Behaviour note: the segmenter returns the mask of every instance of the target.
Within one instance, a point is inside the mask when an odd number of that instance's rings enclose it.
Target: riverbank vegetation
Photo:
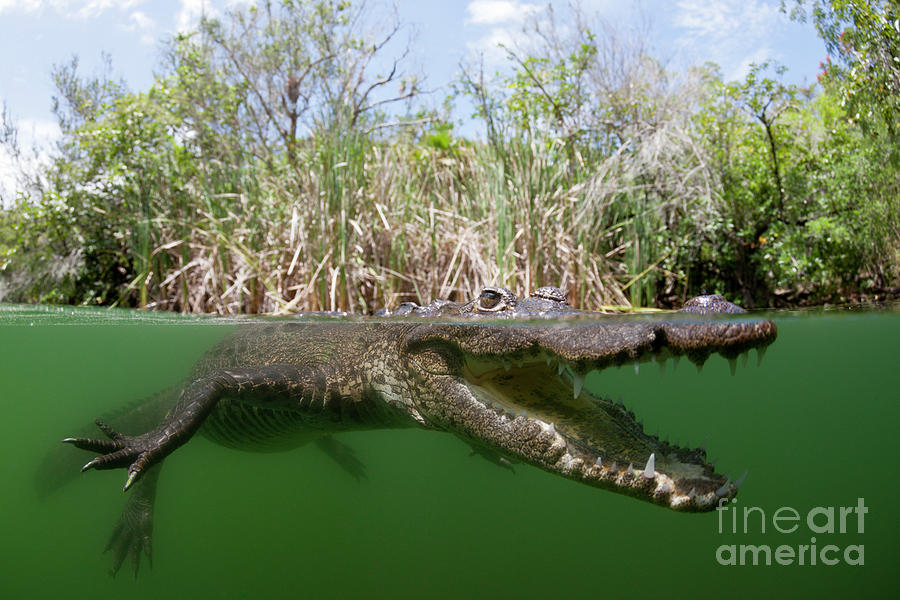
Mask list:
[[[527,45],[507,49],[508,68],[489,74],[477,60],[462,63],[459,78],[440,92],[427,93],[422,82],[406,71],[403,28],[394,23],[373,29],[380,20],[357,2],[301,0],[240,7],[170,40],[151,89],[132,92],[108,70],[85,76],[74,59],[54,69],[54,109],[62,134],[50,160],[22,180],[21,192],[0,211],[0,296],[3,301],[99,304],[222,313],[336,310],[367,312],[402,301],[465,296],[483,284],[500,284],[521,292],[542,285],[561,285],[578,306],[672,306],[698,293],[720,293],[748,307],[851,301],[900,292],[900,25],[891,2],[873,2],[862,19],[838,0],[793,6],[796,18],[812,17],[832,52],[815,83],[806,88],[784,82],[784,69],[770,62],[754,66],[742,81],[726,81],[712,63],[674,73],[649,54],[641,32],[626,32],[576,11],[563,28],[550,8],[531,20]],[[448,106],[471,105],[483,136],[473,140],[457,134]],[[22,155],[8,115],[0,139],[13,155]]]

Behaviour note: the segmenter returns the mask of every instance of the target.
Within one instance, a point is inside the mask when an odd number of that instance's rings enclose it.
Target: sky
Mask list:
[[[214,15],[250,0],[0,0],[0,99],[19,126],[20,141],[28,148],[35,142],[46,145],[59,134],[50,108],[53,91],[50,75],[52,65],[64,63],[77,54],[83,74],[98,71],[103,53],[111,55],[114,75],[123,77],[133,91],[148,89],[158,68],[163,39],[190,28],[203,14]],[[811,25],[792,22],[779,9],[779,0],[581,0],[584,11],[626,28],[643,19],[649,23],[651,54],[673,69],[709,61],[719,64],[727,81],[742,78],[751,64],[773,59],[788,67],[786,81],[801,84],[814,82],[826,49]],[[545,0],[395,0],[399,16],[412,37],[412,62],[427,76],[425,88],[445,90],[464,59],[482,55],[488,69],[502,66],[503,53],[497,43],[513,44],[519,39],[525,18],[546,6]],[[6,198],[14,183],[11,159],[0,151],[0,197]],[[370,0],[374,11],[391,5]],[[552,2],[563,13],[568,2]]]

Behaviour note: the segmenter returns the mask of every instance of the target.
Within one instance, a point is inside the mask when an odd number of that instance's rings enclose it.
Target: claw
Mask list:
[[[95,423],[100,430],[106,435],[113,440],[117,440],[123,437],[122,434],[115,430],[107,424],[98,418],[94,420]]]
[[[81,472],[84,472],[91,469],[95,468],[99,462],[97,458],[93,459],[87,463],[81,468]]]
[[[140,475],[140,471],[134,470],[129,471],[129,475],[123,488],[123,492],[126,492],[136,481]]]
[[[110,453],[122,447],[117,441],[107,440],[96,440],[88,438],[78,437],[80,438],[65,438],[60,442],[74,445],[80,449],[101,453]]]

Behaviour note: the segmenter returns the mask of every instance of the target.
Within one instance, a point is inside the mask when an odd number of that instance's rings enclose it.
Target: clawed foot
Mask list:
[[[105,440],[80,437],[63,439],[62,442],[72,444],[78,448],[102,454],[82,466],[82,471],[97,470],[129,467],[128,477],[122,491],[127,491],[142,475],[148,467],[156,462],[154,455],[159,454],[160,444],[154,440],[151,433],[138,436],[127,436],[117,431],[99,419],[95,419],[95,423],[109,439]]]

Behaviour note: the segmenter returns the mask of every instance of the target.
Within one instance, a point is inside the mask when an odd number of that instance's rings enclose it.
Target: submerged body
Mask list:
[[[137,567],[141,550],[149,554],[156,479],[162,460],[198,432],[223,445],[255,451],[283,450],[314,441],[357,478],[363,471],[352,453],[329,434],[359,429],[417,427],[451,432],[473,446],[477,453],[502,466],[519,461],[592,485],[684,511],[705,511],[735,494],[737,486],[715,471],[702,450],[677,447],[646,434],[626,408],[582,389],[589,370],[686,356],[700,365],[714,351],[731,360],[752,348],[763,349],[776,338],[772,321],[714,318],[710,313],[744,311],[718,297],[699,297],[686,304],[683,315],[664,319],[602,318],[570,308],[556,288],[540,288],[529,298],[519,299],[503,288],[488,288],[468,303],[436,302],[424,307],[407,304],[377,320],[346,321],[273,322],[240,328],[200,359],[183,386],[171,396],[161,394],[133,409],[142,419],[118,419],[118,427],[146,427],[147,432],[128,436],[99,421],[98,425],[110,439],[68,438],[63,441],[101,454],[83,468],[129,468],[125,488],[135,487],[110,542],[116,571],[129,554]]]

